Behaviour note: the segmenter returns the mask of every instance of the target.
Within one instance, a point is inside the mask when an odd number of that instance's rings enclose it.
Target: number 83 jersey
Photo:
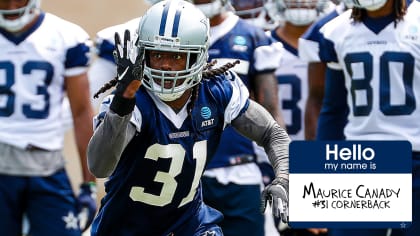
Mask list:
[[[83,29],[76,25],[48,13],[41,13],[34,25],[26,32],[17,36],[0,29],[0,142],[23,148],[32,145],[49,150],[59,150],[63,144],[63,136],[61,104],[65,94],[64,81],[65,77],[77,76],[86,71],[89,60],[89,36]]]
[[[407,12],[404,18],[395,25],[393,16],[384,17],[379,19],[366,18],[363,22],[354,22],[350,18],[351,10],[347,11],[320,28],[322,35],[320,55],[321,60],[327,62],[329,67],[343,70],[345,78],[345,84],[347,91],[347,101],[350,111],[347,124],[344,131],[347,140],[407,140],[411,142],[414,151],[420,151],[420,128],[419,124],[420,116],[420,23],[417,10],[412,9]]]

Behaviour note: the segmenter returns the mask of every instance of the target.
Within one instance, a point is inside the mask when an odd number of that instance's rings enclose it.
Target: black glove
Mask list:
[[[80,185],[80,190],[79,194],[77,198],[78,210],[78,215],[79,225],[82,232],[89,228],[96,214],[97,207],[96,200],[96,196],[97,191],[95,183],[84,183]]]
[[[115,96],[111,105],[111,109],[119,115],[123,116],[131,112],[134,108],[135,103],[135,99],[127,99],[122,97],[128,85],[134,80],[142,80],[143,76],[143,67],[144,59],[142,50],[139,50],[136,44],[137,39],[131,40],[130,32],[129,30],[125,30],[123,42],[122,44],[119,34],[116,31],[115,36],[115,49],[113,52],[114,59],[116,63],[117,67],[117,80],[118,80],[115,92]],[[137,53],[141,51],[140,54]]]
[[[267,202],[270,202],[272,209],[272,214],[276,217],[280,217],[283,222],[287,223],[289,219],[288,208],[288,180],[281,178],[275,178],[273,182],[266,187],[265,188],[262,193],[261,204],[261,210],[263,214],[266,208]]]

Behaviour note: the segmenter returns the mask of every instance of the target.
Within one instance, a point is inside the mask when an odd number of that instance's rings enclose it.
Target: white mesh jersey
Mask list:
[[[420,151],[420,48],[420,22],[417,7],[411,6],[403,20],[395,26],[391,18],[372,23],[372,19],[359,23],[353,23],[350,17],[351,10],[346,12],[326,24],[321,30],[325,39],[322,44],[323,49],[320,55],[326,62],[334,62],[327,65],[344,71],[346,88],[348,92],[347,99],[350,108],[349,121],[345,128],[345,135],[348,140],[406,140],[410,141],[415,151]]]
[[[270,31],[270,35],[277,41],[281,42],[285,49],[283,53],[281,63],[275,73],[278,85],[279,101],[280,108],[284,118],[289,136],[293,140],[304,140],[304,114],[308,93],[307,72],[308,64],[309,63],[299,58],[297,49],[292,46],[277,36],[275,31]]]
[[[57,150],[62,148],[65,128],[63,128],[62,111],[62,101],[65,94],[64,81],[66,77],[79,75],[86,72],[90,59],[90,43],[88,34],[81,27],[48,13],[42,13],[33,27],[23,34],[16,37],[0,29],[0,141],[21,148],[25,148],[30,144],[48,150]]]

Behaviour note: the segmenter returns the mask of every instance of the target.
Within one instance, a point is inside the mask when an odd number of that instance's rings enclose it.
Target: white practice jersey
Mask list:
[[[279,103],[282,114],[285,121],[288,134],[292,140],[304,140],[304,114],[308,93],[308,83],[307,74],[308,62],[305,61],[299,58],[297,49],[296,49],[276,35],[275,31],[269,31],[270,35],[276,40],[282,43],[285,49],[283,54],[281,63],[279,67],[275,72],[275,75],[278,83]]]
[[[333,19],[345,11],[346,8],[344,2],[342,2],[338,5],[331,11],[327,14],[322,16],[308,28],[304,34],[299,38],[298,49],[299,57],[304,60],[310,62],[320,62],[319,53],[319,42],[321,35],[319,31],[327,22]]]
[[[383,19],[372,24],[372,19],[359,23],[353,23],[350,17],[351,11],[347,11],[326,24],[321,30],[325,39],[322,45],[323,49],[320,55],[323,60],[329,62],[330,67],[343,70],[345,75],[345,83],[348,93],[347,100],[350,110],[348,123],[345,128],[345,135],[348,140],[406,140],[410,141],[415,151],[420,151],[420,39],[420,24],[418,8],[411,6],[403,20],[398,23],[396,29],[392,19]]]
[[[63,125],[62,102],[65,95],[65,77],[79,75],[86,72],[90,59],[90,43],[88,34],[81,27],[48,13],[42,13],[34,26],[27,32],[22,35],[15,36],[1,29],[0,31],[0,141],[20,148],[25,148],[32,145],[48,150],[58,150],[62,148],[65,129]]]

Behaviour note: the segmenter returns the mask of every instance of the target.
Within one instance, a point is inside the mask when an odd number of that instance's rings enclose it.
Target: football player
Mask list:
[[[265,107],[280,124],[285,124],[279,111],[277,89],[274,71],[279,65],[283,50],[281,43],[277,43],[265,34],[263,29],[255,26],[235,15],[228,1],[224,0],[194,0],[194,4],[210,19],[210,36],[209,61],[217,60],[218,66],[237,58],[241,63],[232,68],[239,76],[251,93],[251,98]],[[204,200],[211,206],[221,211],[225,216],[221,226],[225,235],[264,235],[264,216],[260,214],[258,204],[261,192],[262,175],[260,167],[271,168],[269,164],[257,160],[256,145],[241,135],[232,127],[227,126],[222,135],[222,140],[215,154],[214,158],[209,164],[204,174],[203,183],[203,192]],[[269,184],[272,179],[267,180]]]
[[[309,63],[307,72],[308,80],[308,97],[305,109],[305,115],[304,119],[305,125],[305,139],[310,140],[314,140],[316,137],[316,132],[318,121],[319,113],[321,109],[324,92],[325,76],[327,68],[325,62],[321,62],[319,58],[319,41],[321,36],[319,31],[322,26],[332,19],[333,19],[346,10],[352,7],[352,0],[344,0],[339,2],[334,10],[322,17],[311,25],[301,37],[300,37],[298,45],[298,51],[299,57]],[[324,139],[342,139],[343,135],[342,132],[335,132],[335,134],[330,134]],[[337,126],[342,131],[345,123],[342,123]],[[346,112],[342,115],[345,116]],[[328,121],[327,123],[324,125],[328,125]]]
[[[242,134],[264,146],[275,169],[276,178],[264,191],[262,197],[263,207],[268,200],[273,202],[273,213],[287,220],[288,161],[288,145],[290,140],[286,133],[263,107],[249,99],[249,92],[236,74],[228,70],[237,63],[228,63],[220,68],[209,69],[213,64],[207,64],[210,25],[206,16],[193,5],[184,1],[175,0],[161,2],[152,6],[141,19],[138,31],[139,40],[130,39],[130,32],[125,32],[122,42],[118,33],[115,39],[118,77],[115,81],[117,87],[114,93],[104,100],[101,112],[97,117],[96,129],[88,147],[89,169],[98,177],[109,177],[106,187],[107,194],[102,201],[102,206],[92,228],[92,235],[223,235],[217,224],[223,219],[220,213],[203,203],[200,180],[203,172],[213,156],[220,141],[223,129],[227,125],[233,126]]]
[[[311,24],[327,11],[329,10],[329,1],[325,0],[266,0],[264,4],[268,4],[266,8],[271,7],[270,17],[278,22],[282,18],[283,23],[268,33],[277,41],[282,43],[285,49],[280,66],[275,73],[277,79],[279,90],[279,104],[286,123],[286,128],[292,140],[305,140],[304,133],[305,128],[304,124],[305,108],[308,92],[307,71],[308,63],[298,57],[298,40]],[[279,229],[283,235],[312,235],[325,234],[326,229],[313,229],[303,230],[291,229],[280,225]]]
[[[0,0],[0,123],[0,226],[3,235],[22,235],[22,216],[26,215],[30,224],[30,235],[57,235],[77,236],[88,227],[96,212],[95,179],[87,170],[86,152],[87,144],[92,134],[92,122],[93,112],[89,99],[89,85],[86,72],[90,59],[90,43],[88,34],[79,26],[40,9],[40,0]],[[65,95],[68,97],[73,116],[76,141],[82,168],[83,183],[77,196],[74,195],[65,166],[65,161],[62,153],[64,134],[62,106]]]
[[[372,1],[354,1],[352,10],[348,10],[327,23],[321,29],[322,38],[320,42],[320,59],[328,63],[328,67],[335,69],[335,73],[326,74],[331,77],[326,86],[324,103],[319,117],[320,123],[324,120],[340,120],[348,107],[348,121],[344,128],[344,136],[346,140],[407,140],[412,144],[413,190],[413,215],[411,227],[404,229],[393,229],[392,235],[419,235],[420,231],[419,217],[420,211],[419,185],[420,155],[420,127],[418,123],[420,112],[418,104],[420,100],[420,68],[420,42],[419,31],[414,29],[420,29],[418,6],[416,3],[408,8],[405,0],[376,0]],[[342,229],[329,229],[329,235],[386,235],[387,229]],[[328,127],[316,130],[322,138],[326,132],[336,132],[337,129],[332,122]],[[348,93],[336,93],[343,90]]]

